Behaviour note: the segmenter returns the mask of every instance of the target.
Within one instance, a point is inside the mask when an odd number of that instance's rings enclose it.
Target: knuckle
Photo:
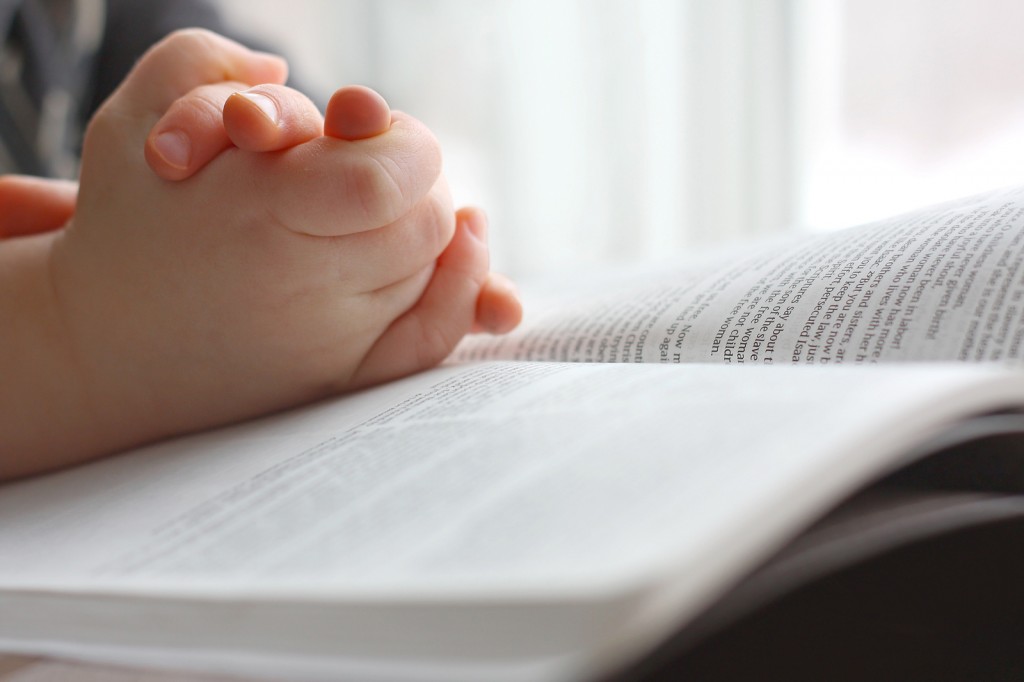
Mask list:
[[[428,232],[427,237],[432,253],[438,255],[447,247],[454,235],[455,229],[455,217],[450,204],[445,195],[440,195],[436,192],[431,192],[424,201],[426,214],[423,222],[427,223],[426,228]]]
[[[431,200],[444,205],[430,189],[437,186],[437,181],[440,176],[440,155],[438,151],[435,162],[431,157],[425,165],[421,157],[412,162],[403,158],[396,159],[386,155],[368,155],[348,165],[346,182],[349,191],[355,195],[353,203],[358,207],[362,218],[368,225],[379,226],[391,223],[425,200]]]
[[[97,151],[111,147],[116,141],[123,137],[125,115],[117,110],[108,100],[93,116],[87,124],[83,140],[83,156],[87,156],[91,153],[95,154]]]
[[[414,118],[404,114],[400,122],[409,132],[409,146],[407,153],[410,161],[414,160],[424,171],[424,177],[429,178],[428,187],[433,184],[441,174],[442,168],[442,154],[440,142],[433,133],[426,125]]]
[[[415,345],[417,351],[419,367],[426,369],[439,364],[452,351],[462,335],[455,327],[447,327],[441,324],[428,324],[421,326],[419,343]]]
[[[155,46],[156,51],[168,50],[188,52],[199,49],[208,49],[214,46],[217,41],[217,35],[208,30],[200,28],[184,28],[173,31]]]
[[[192,122],[209,125],[220,125],[223,103],[217,93],[207,88],[198,88],[185,96],[175,101],[168,110],[167,117],[173,119],[181,120],[187,126]]]
[[[359,214],[359,219],[367,226],[381,226],[391,223],[403,213],[407,205],[399,175],[402,171],[389,159],[381,159],[370,154],[347,166],[346,185],[354,199],[353,203]]]
[[[177,63],[204,69],[213,68],[222,72],[226,79],[229,70],[226,57],[235,43],[209,30],[198,28],[177,29],[155,45],[139,60],[142,66],[161,63]]]

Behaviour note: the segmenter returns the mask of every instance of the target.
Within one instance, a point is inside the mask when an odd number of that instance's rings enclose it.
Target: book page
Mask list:
[[[0,682],[196,682],[254,682],[255,678],[244,680],[234,677],[229,678],[218,675],[203,675],[178,672],[162,672],[133,668],[118,668],[75,662],[34,659],[8,659],[0,654]]]
[[[1024,188],[1012,188],[964,199],[836,233],[809,237],[688,269],[634,280],[591,281],[589,291],[544,307],[515,333],[501,338],[473,337],[463,343],[456,357],[595,362],[715,362],[737,364],[826,364],[940,360],[1021,361],[1024,349]]]
[[[196,586],[381,585],[390,590],[445,586],[541,586],[544,591],[607,581],[685,550],[699,556],[740,518],[764,518],[763,505],[775,506],[819,468],[833,471],[834,484],[823,482],[798,503],[812,506],[836,484],[851,485],[905,444],[920,424],[942,425],[944,417],[964,407],[960,386],[989,376],[941,369],[786,373],[706,366],[684,367],[526,363],[497,363],[451,368],[259,422],[161,444],[78,469],[0,487],[0,585]],[[980,395],[986,401],[1000,400],[998,390]],[[858,452],[856,461],[842,461],[849,451]]]
[[[913,445],[947,428],[956,417],[1023,403],[1024,383],[1017,373],[985,367],[736,368],[705,364],[689,366],[512,362],[449,367],[282,415],[156,445],[68,471],[0,486],[0,613],[18,615],[0,619],[0,651],[73,656],[80,659],[317,679],[367,679],[473,680],[591,679],[638,652],[695,614],[852,488],[897,465]]]

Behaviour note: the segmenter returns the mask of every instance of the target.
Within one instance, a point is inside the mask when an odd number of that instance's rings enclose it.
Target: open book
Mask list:
[[[1024,375],[1016,368],[1024,354],[1024,190],[1011,188],[834,234],[808,237],[670,272],[567,286],[533,307],[533,318],[511,337],[468,340],[447,366],[408,379],[253,422],[168,441],[80,468],[0,486],[0,651],[286,679],[591,680],[622,674],[681,635],[685,646],[833,566],[974,521],[1021,518],[1019,503],[974,487],[969,494],[863,499],[816,524],[827,512],[869,484],[937,452],[941,477],[992,481],[1003,493],[1000,449],[960,447],[1019,433]]]

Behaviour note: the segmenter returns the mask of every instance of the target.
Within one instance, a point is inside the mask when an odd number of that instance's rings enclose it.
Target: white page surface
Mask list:
[[[1019,374],[982,367],[758,368],[604,364],[496,363],[444,369],[367,392],[245,425],[160,444],[112,460],[0,487],[0,650],[65,655],[132,664],[183,665],[202,670],[287,676],[301,670],[303,679],[585,680],[634,655],[690,617],[846,491],[898,461],[900,453],[956,416],[1024,401],[1024,381]]]
[[[506,363],[447,369],[404,383],[247,425],[162,444],[90,466],[0,487],[0,583],[9,586],[103,586],[181,589],[206,585],[226,589],[378,589],[382,591],[561,589],[600,584],[690,551],[695,559],[726,539],[718,534],[742,518],[752,519],[812,481],[818,469],[848,469],[856,480],[865,465],[840,459],[851,444],[898,447],[908,436],[899,432],[955,409],[958,382],[974,383],[972,372],[888,369],[850,372],[728,368]],[[939,389],[951,393],[943,405],[934,405]]]

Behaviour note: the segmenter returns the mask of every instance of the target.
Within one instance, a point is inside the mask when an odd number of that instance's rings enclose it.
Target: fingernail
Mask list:
[[[153,142],[153,146],[166,163],[174,167],[182,169],[187,168],[190,160],[192,148],[190,138],[182,131],[169,131],[157,135]]]
[[[262,94],[255,92],[248,91],[238,93],[257,106],[267,117],[276,126],[279,120],[279,111],[275,102],[270,98]]]

